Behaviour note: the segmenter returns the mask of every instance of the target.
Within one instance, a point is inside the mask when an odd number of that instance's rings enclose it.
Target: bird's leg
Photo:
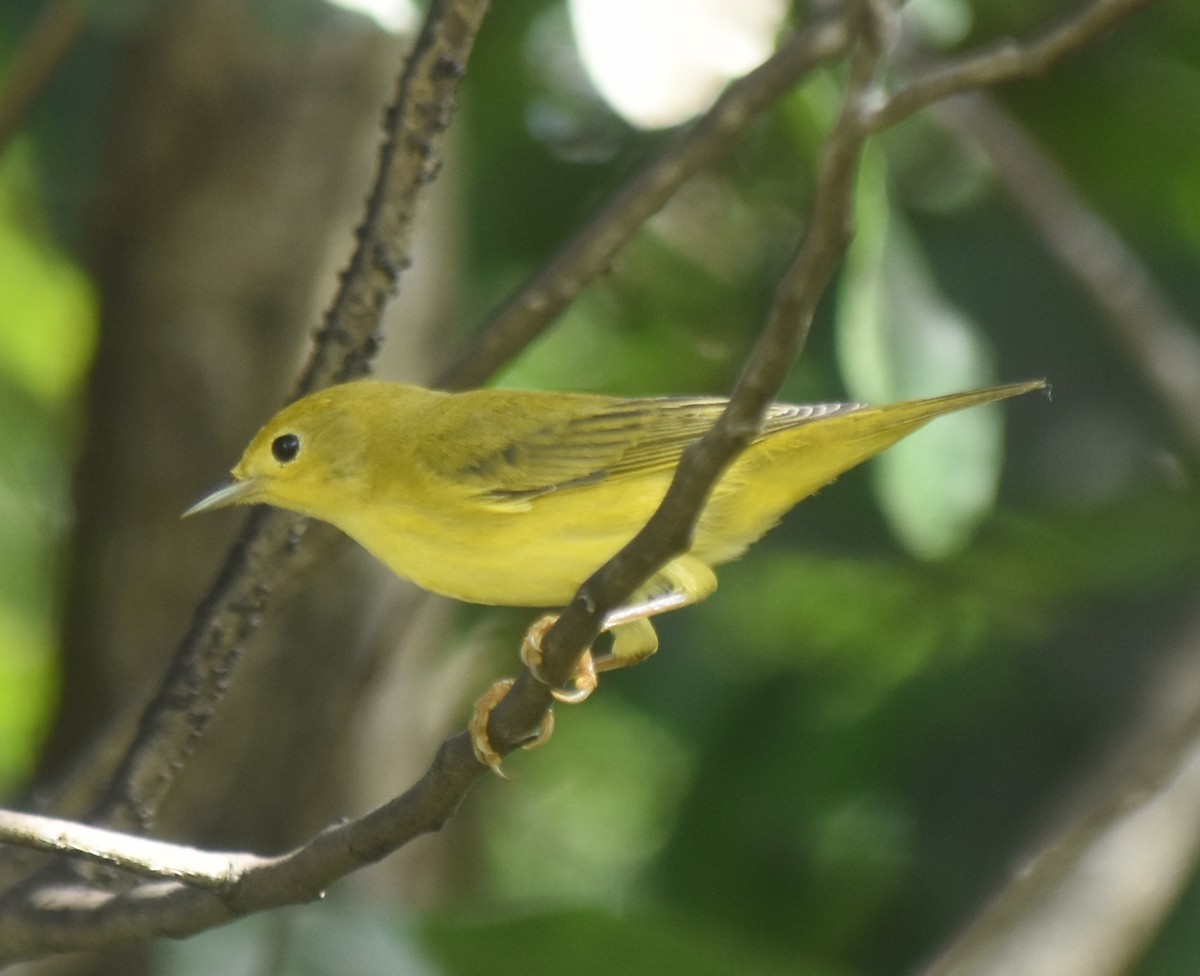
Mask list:
[[[598,687],[597,673],[638,663],[652,655],[658,649],[658,639],[650,618],[703,600],[715,590],[718,581],[709,566],[690,556],[682,556],[668,564],[637,593],[633,601],[608,613],[602,626],[602,632],[611,632],[613,637],[611,651],[599,657],[594,656],[590,648],[583,653],[567,687],[552,686],[541,674],[543,638],[559,617],[554,614],[542,616],[526,632],[520,652],[521,660],[538,681],[548,686],[556,701],[572,704],[584,701]],[[469,729],[476,758],[501,776],[501,757],[491,745],[486,731],[491,712],[512,686],[513,678],[496,683],[475,702]],[[533,740],[524,744],[523,748],[536,748],[547,740],[553,728],[553,714],[548,712],[546,723]]]
[[[609,612],[603,621],[602,632],[612,632],[613,638],[611,650],[602,656],[595,656],[590,648],[584,652],[568,687],[550,689],[556,700],[571,704],[583,701],[596,689],[598,673],[639,663],[655,653],[659,645],[657,635],[650,620],[653,616],[700,602],[716,589],[716,577],[707,565],[690,556],[682,556],[668,564],[636,594],[633,601]],[[542,658],[541,640],[557,618],[553,614],[538,620],[527,632],[521,650],[521,659],[539,681],[548,684],[540,673]]]
[[[476,759],[502,778],[506,778],[501,768],[502,757],[491,744],[487,729],[491,713],[514,685],[516,679],[506,678],[492,684],[487,691],[474,702],[468,729]],[[520,652],[521,659],[538,681],[548,685],[540,672],[542,656],[541,641],[547,631],[558,620],[558,615],[548,614],[535,621],[525,634]],[[596,686],[595,672],[591,665],[592,658],[590,650],[585,651],[578,664],[569,688],[550,688],[555,700],[567,703],[581,702],[589,696]],[[551,735],[554,725],[553,711],[547,711],[546,718],[536,737],[521,746],[527,750],[541,746]]]
[[[590,648],[583,652],[567,686],[553,686],[541,673],[543,654],[541,643],[545,634],[558,619],[558,615],[546,615],[534,623],[525,634],[520,653],[522,662],[540,682],[548,686],[555,700],[568,704],[577,704],[587,699],[598,685],[597,673],[637,663],[654,654],[658,647],[658,637],[648,617],[687,604],[677,593],[622,607],[607,615],[601,630],[613,634],[613,650],[597,658]]]
[[[716,589],[717,579],[709,566],[692,556],[681,556],[669,563],[636,594],[633,602],[613,610],[605,618],[603,629],[612,632],[613,640],[610,653],[591,662],[596,673],[640,663],[658,649],[658,638],[649,618],[702,601]]]
[[[516,681],[512,678],[506,678],[496,682],[474,702],[468,728],[475,757],[479,763],[487,766],[501,778],[507,778],[501,768],[502,757],[491,744],[487,729],[492,711],[508,693]],[[548,710],[543,723],[534,738],[522,744],[520,748],[529,749],[537,748],[549,739],[554,727],[554,714]]]
[[[618,607],[606,615],[602,631],[612,631],[619,627],[645,620],[653,616],[684,607],[698,601],[683,590],[671,589],[652,596]]]
[[[556,700],[570,705],[584,701],[595,689],[597,682],[592,653],[590,648],[584,651],[567,686],[554,688],[541,672],[543,653],[541,644],[546,633],[558,619],[558,615],[550,614],[538,619],[526,632],[520,651],[521,660],[537,680],[548,687]]]

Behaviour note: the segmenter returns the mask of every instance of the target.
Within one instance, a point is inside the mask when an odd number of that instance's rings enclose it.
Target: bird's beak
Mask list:
[[[201,497],[184,512],[181,517],[185,518],[205,512],[211,511],[249,500],[254,494],[257,488],[257,484],[254,479],[238,480],[231,475],[225,482]]]

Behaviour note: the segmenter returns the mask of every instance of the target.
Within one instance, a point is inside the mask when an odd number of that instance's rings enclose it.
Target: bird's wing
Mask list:
[[[674,468],[685,448],[711,428],[727,403],[721,398],[670,398],[595,399],[590,407],[528,429],[511,431],[502,444],[481,453],[454,474],[491,502],[524,504],[541,495],[578,488],[601,481],[633,478]],[[862,408],[860,403],[829,403],[805,405],[776,404],[769,408],[761,437],[768,437],[777,431]]]

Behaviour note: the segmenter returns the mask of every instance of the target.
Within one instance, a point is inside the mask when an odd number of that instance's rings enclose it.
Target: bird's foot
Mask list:
[[[598,680],[591,650],[584,652],[578,663],[569,685],[565,687],[552,685],[541,673],[543,654],[541,644],[545,634],[558,619],[556,615],[546,615],[534,623],[527,631],[522,644],[520,655],[522,661],[537,680],[548,688],[555,700],[567,704],[577,704],[587,699],[597,687]]]
[[[474,703],[468,729],[475,758],[483,765],[487,766],[502,779],[507,778],[501,767],[503,757],[492,745],[488,731],[488,726],[492,712],[513,686],[516,679],[507,678],[496,682],[482,695]],[[554,727],[554,714],[548,710],[543,723],[533,739],[520,745],[524,749],[540,748],[550,737]]]

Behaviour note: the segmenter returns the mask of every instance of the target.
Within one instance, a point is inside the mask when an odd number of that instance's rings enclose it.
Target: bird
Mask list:
[[[565,607],[582,583],[642,529],[663,498],[684,450],[711,428],[728,404],[722,397],[618,397],[595,394],[486,388],[454,393],[369,379],[329,387],[292,402],[269,420],[252,439],[226,481],[186,509],[184,518],[232,505],[265,503],[330,523],[352,538],[398,575],[434,593],[473,603],[549,609]],[[1047,387],[1039,379],[875,407],[856,402],[769,405],[758,433],[717,479],[695,523],[689,548],[656,571],[625,605],[610,612],[603,625],[614,637],[607,655],[585,654],[571,684],[551,691],[561,702],[581,701],[596,687],[596,672],[635,663],[654,653],[659,643],[650,617],[704,600],[718,587],[714,567],[738,557],[805,497],[939,416]],[[478,757],[498,771],[499,758],[486,740],[486,714],[503,693],[495,688],[471,724]],[[556,616],[542,616],[526,635],[520,656],[539,679],[540,639]]]

